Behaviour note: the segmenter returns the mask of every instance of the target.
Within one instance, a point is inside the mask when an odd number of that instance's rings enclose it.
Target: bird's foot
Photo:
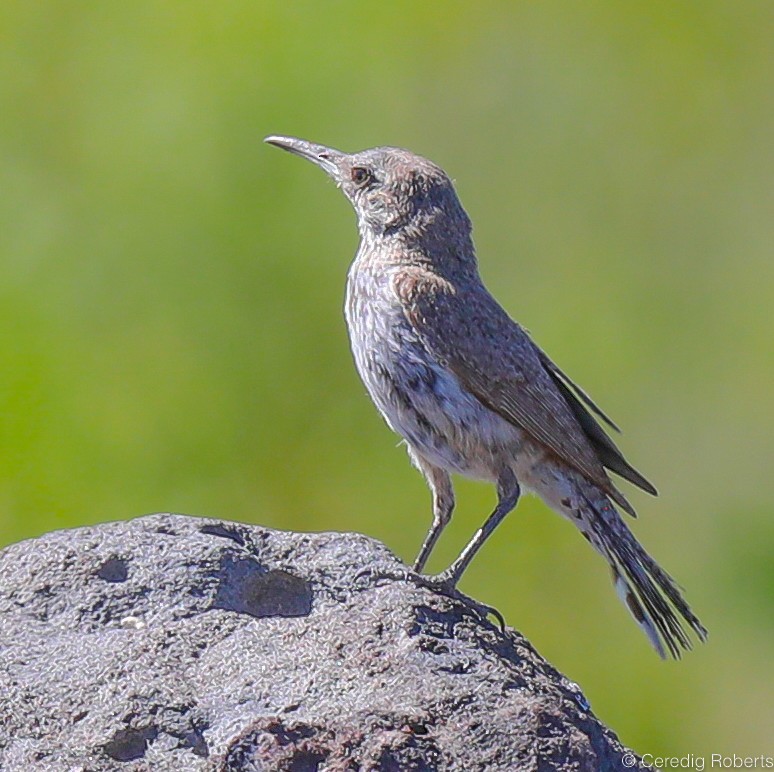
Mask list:
[[[447,570],[438,574],[432,575],[412,573],[409,580],[420,586],[425,587],[439,593],[460,601],[472,609],[484,620],[488,620],[489,616],[493,616],[496,620],[501,632],[505,632],[506,624],[501,612],[493,607],[475,600],[461,592],[456,586],[459,577],[453,571]]]
[[[408,568],[381,569],[368,567],[361,570],[355,577],[355,584],[363,589],[367,587],[376,587],[386,582],[393,581],[408,582],[461,602],[476,612],[483,620],[487,621],[490,615],[494,617],[501,632],[505,632],[506,623],[503,616],[496,608],[479,602],[466,595],[457,589],[456,584],[458,577],[452,572],[448,570],[436,575],[420,574]]]
[[[412,571],[406,567],[398,567],[387,569],[372,567],[367,567],[360,570],[354,577],[354,584],[359,589],[366,589],[372,587],[377,587],[391,581],[407,582],[411,580]]]

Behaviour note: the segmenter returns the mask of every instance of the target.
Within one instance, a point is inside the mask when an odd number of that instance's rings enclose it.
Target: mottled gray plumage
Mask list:
[[[331,176],[356,209],[361,241],[348,275],[345,313],[356,367],[370,395],[388,425],[405,439],[413,463],[424,473],[433,494],[433,523],[414,565],[421,572],[454,507],[451,472],[491,482],[497,485],[498,505],[455,562],[437,580],[454,586],[490,533],[517,503],[522,487],[536,492],[553,508],[574,523],[610,564],[616,589],[658,652],[676,655],[691,644],[675,612],[675,608],[702,640],[707,634],[668,575],[645,552],[610,502],[634,516],[634,510],[606,473],[608,469],[655,495],[655,488],[627,462],[593,415],[616,428],[598,407],[545,355],[489,294],[479,276],[469,220],[446,173],[432,162],[399,148],[383,147],[350,154],[290,137],[269,137],[266,141],[314,162]]]

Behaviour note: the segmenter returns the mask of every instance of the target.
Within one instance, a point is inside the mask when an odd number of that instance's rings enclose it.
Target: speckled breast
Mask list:
[[[391,429],[405,438],[410,445],[430,462],[447,470],[486,480],[496,478],[497,457],[505,447],[512,449],[520,440],[521,432],[488,409],[461,386],[455,375],[433,359],[409,322],[392,287],[391,271],[353,265],[348,276],[345,311],[352,351],[358,372],[376,406]]]

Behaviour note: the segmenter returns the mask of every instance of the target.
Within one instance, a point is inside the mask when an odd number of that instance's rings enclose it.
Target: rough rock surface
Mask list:
[[[134,520],[54,533],[5,548],[0,557],[0,768],[7,771],[194,770],[287,770],[292,772],[362,770],[622,770],[625,751],[613,733],[596,720],[578,688],[559,674],[513,629],[503,633],[464,598],[440,595],[405,578],[376,577],[372,572],[397,575],[406,570],[383,545],[360,534],[298,534],[235,523],[174,515],[154,515]]]

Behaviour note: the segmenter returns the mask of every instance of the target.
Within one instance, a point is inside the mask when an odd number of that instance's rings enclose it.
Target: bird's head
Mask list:
[[[378,147],[350,154],[329,147],[290,137],[270,136],[265,141],[315,163],[333,179],[352,204],[357,214],[360,230],[364,238],[392,236],[424,240],[442,236],[437,231],[444,231],[446,241],[451,236],[469,237],[470,222],[459,201],[451,181],[442,169],[430,161],[401,148],[389,147]]]

